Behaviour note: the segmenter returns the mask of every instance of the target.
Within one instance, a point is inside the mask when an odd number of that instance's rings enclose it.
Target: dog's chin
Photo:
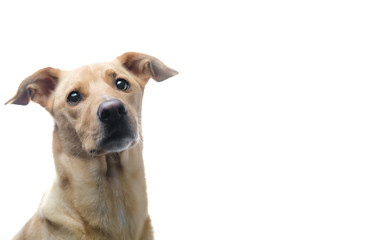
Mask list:
[[[121,152],[130,148],[134,142],[133,139],[129,138],[125,138],[117,141],[112,141],[104,143],[101,148],[103,151],[108,153],[113,152]]]
[[[127,136],[123,137],[112,137],[106,138],[101,141],[96,148],[92,149],[89,153],[94,154],[105,154],[110,153],[121,152],[129,149],[134,146],[137,141],[135,137],[131,136]]]

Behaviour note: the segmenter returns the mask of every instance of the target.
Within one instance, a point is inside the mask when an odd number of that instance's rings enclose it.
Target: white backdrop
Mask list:
[[[179,75],[162,83],[149,82],[145,94],[143,112],[145,147],[144,153],[149,197],[149,207],[157,240],[228,239],[354,239],[366,239],[366,160],[365,156],[366,132],[366,86],[365,81],[366,47],[366,8],[361,1],[129,1],[34,1],[0,1],[0,51],[1,75],[0,103],[4,103],[14,95],[20,82],[38,69],[49,66],[67,70],[89,63],[111,60],[126,51],[144,52],[157,57],[171,67],[179,71]],[[0,190],[0,239],[10,239],[34,213],[43,193],[52,182],[54,173],[51,149],[52,117],[38,105],[32,103],[25,107],[0,105]]]

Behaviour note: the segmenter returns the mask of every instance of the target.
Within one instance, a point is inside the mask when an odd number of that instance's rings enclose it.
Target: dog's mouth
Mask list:
[[[122,151],[130,147],[135,137],[131,136],[133,134],[122,132],[124,131],[116,131],[104,137],[100,144],[103,149],[111,151]]]
[[[133,146],[136,141],[137,141],[137,137],[133,130],[127,129],[119,129],[112,131],[104,130],[104,134],[101,135],[103,135],[99,140],[96,148],[92,149],[89,153],[94,154],[98,154],[116,152],[121,152],[128,149]]]

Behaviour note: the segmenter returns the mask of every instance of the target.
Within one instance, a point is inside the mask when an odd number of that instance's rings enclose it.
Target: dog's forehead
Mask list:
[[[110,72],[114,72],[117,74],[124,74],[129,75],[128,71],[126,70],[121,66],[113,62],[110,62],[106,63],[97,63],[85,65],[70,71],[67,71],[64,73],[62,78],[66,81],[75,82],[85,80],[91,81],[106,77],[106,75],[108,75],[112,73]]]
[[[61,77],[60,83],[58,87],[64,90],[76,84],[80,85],[84,84],[88,85],[91,83],[99,81],[105,79],[107,79],[114,76],[123,75],[131,79],[134,79],[130,72],[125,69],[124,67],[117,63],[113,62],[107,62],[105,63],[97,63],[85,65],[70,71],[64,71]]]

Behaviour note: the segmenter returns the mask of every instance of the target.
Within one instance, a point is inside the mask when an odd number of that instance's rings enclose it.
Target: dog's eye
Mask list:
[[[123,91],[127,91],[130,87],[129,83],[124,79],[120,78],[118,78],[115,83],[117,88]]]
[[[77,91],[73,91],[68,95],[67,100],[70,105],[77,105],[81,100],[81,96],[79,92]]]

